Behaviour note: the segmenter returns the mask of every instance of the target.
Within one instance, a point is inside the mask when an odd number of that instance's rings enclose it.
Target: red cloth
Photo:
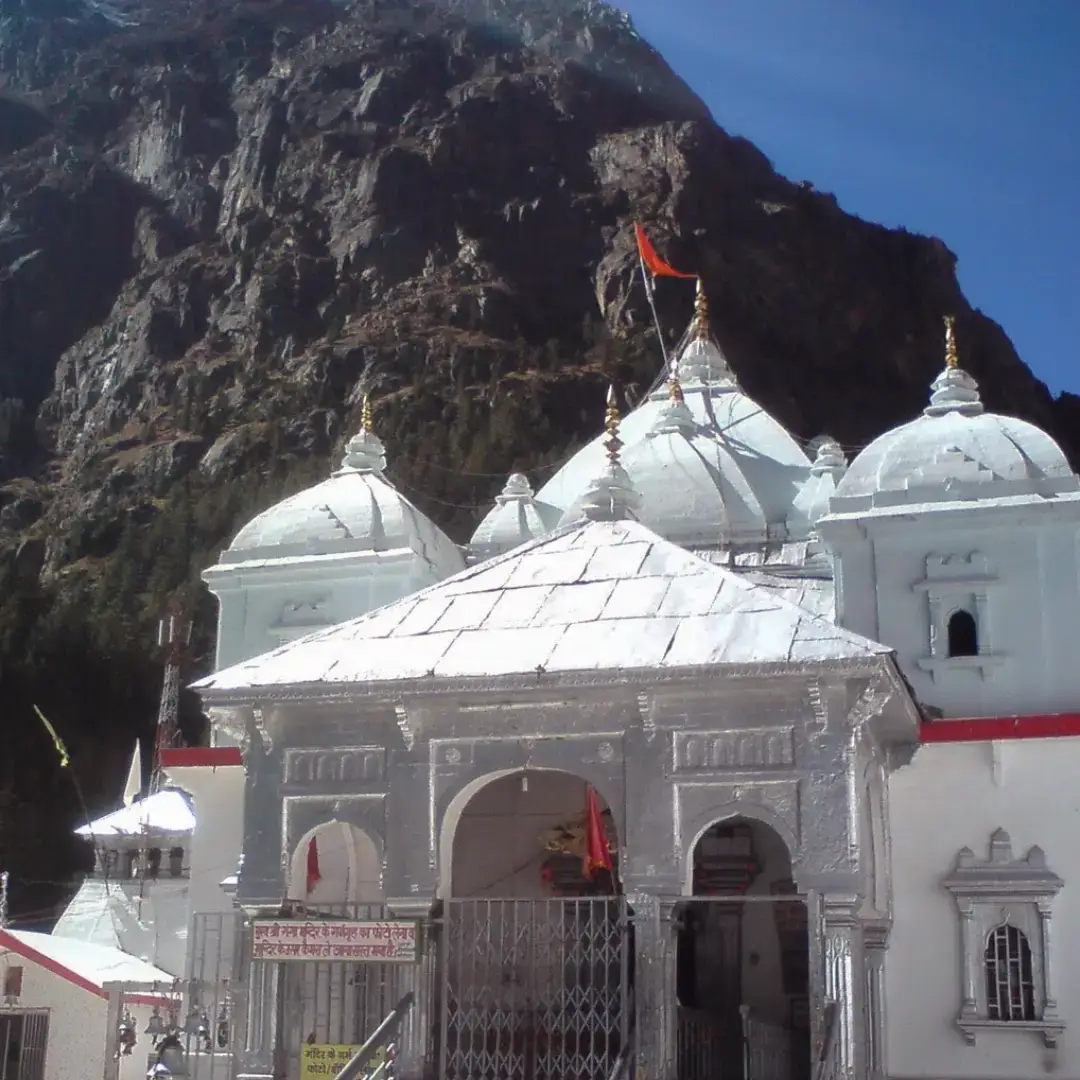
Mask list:
[[[306,860],[306,893],[310,894],[321,879],[318,850],[316,840],[313,836],[309,843]]]
[[[672,267],[659,256],[641,225],[635,223],[635,233],[639,251],[642,261],[648,270],[655,276],[661,276],[690,279],[698,277],[697,275],[680,272]]]
[[[613,870],[613,866],[605,828],[602,818],[598,796],[592,787],[588,785],[586,796],[586,850],[583,862],[583,874],[590,880],[597,869]]]

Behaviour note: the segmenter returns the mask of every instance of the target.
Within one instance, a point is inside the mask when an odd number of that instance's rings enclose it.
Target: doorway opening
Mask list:
[[[807,909],[793,882],[790,854],[782,838],[766,824],[743,818],[730,818],[709,827],[698,840],[693,855],[692,897],[678,911],[676,989],[678,1008],[678,1080],[709,1080],[717,1075],[745,1080],[807,1080],[810,1074],[809,948]]]
[[[619,886],[615,826],[601,795],[580,778],[560,771],[531,770],[496,777],[475,792],[447,827],[453,829],[442,849],[451,855],[440,928],[440,1028],[435,1034],[436,1075],[448,1080],[589,1080],[610,1074],[628,1040],[632,1016],[629,917]]]

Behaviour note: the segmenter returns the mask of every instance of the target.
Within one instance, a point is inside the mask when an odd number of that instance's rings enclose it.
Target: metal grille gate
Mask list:
[[[440,948],[442,1002],[439,1047],[439,1080],[590,1080],[609,1075],[628,1037],[630,1027],[628,913],[622,898],[498,900],[468,899],[446,901]]]
[[[44,1080],[44,1069],[49,1030],[49,1013],[44,1010],[23,1011],[5,1010],[0,1014],[0,1080]]]

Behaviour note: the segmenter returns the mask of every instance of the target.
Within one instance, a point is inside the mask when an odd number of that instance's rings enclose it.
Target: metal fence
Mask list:
[[[610,1074],[628,1040],[630,1018],[628,1003],[630,979],[627,908],[622,898],[530,899],[460,899],[445,902],[440,946],[441,1002],[439,1080],[589,1080]]]

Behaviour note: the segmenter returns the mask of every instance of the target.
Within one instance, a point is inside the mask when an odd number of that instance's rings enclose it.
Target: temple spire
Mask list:
[[[623,444],[619,432],[621,418],[614,385],[610,385],[607,395],[604,426],[606,435],[603,443],[607,458],[606,464],[584,493],[580,503],[580,513],[588,520],[621,520],[634,517],[634,512],[640,504],[640,496],[633,487],[632,481],[621,464],[620,455]]]
[[[606,436],[604,443],[609,463],[614,467],[619,467],[619,455],[623,445],[619,435],[619,430],[621,418],[614,385],[610,384],[607,392],[605,416],[605,428]]]
[[[373,429],[371,398],[370,394],[365,393],[362,404],[360,428],[356,435],[349,440],[341,466],[336,475],[352,472],[356,473],[371,472],[382,473],[386,467],[385,448]]]
[[[933,383],[930,403],[924,411],[927,416],[939,416],[954,412],[975,416],[983,411],[977,382],[960,366],[955,331],[955,317],[950,315],[944,318],[945,332],[945,368]]]
[[[955,317],[947,314],[944,318],[945,334],[945,357],[947,369],[958,369],[959,361],[955,330]]]
[[[710,327],[707,297],[705,293],[702,279],[699,275],[696,282],[696,288],[693,323],[692,328],[692,336],[695,340],[704,341],[710,339]]]

